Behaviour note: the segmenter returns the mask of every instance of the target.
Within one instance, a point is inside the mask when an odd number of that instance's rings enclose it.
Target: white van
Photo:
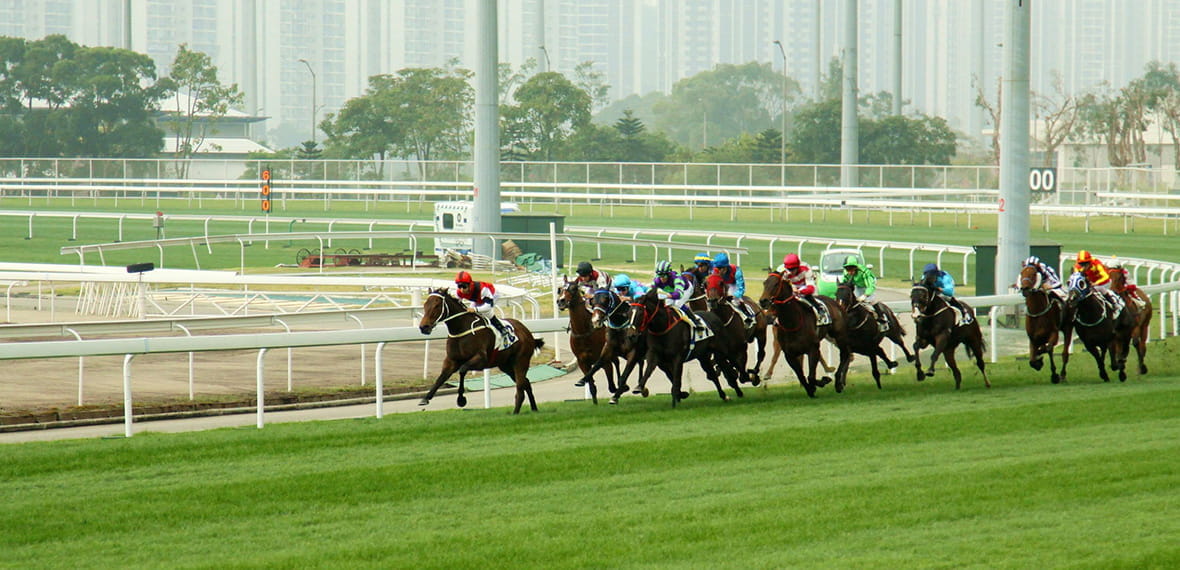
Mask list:
[[[837,286],[843,278],[844,273],[843,264],[848,255],[855,256],[861,264],[865,266],[865,259],[860,249],[827,249],[821,255],[818,270],[813,269],[816,277],[817,294],[831,297],[835,296]]]
[[[474,203],[470,201],[451,201],[447,202],[436,202],[434,206],[434,232],[469,232],[473,230],[473,224],[472,217],[474,209]],[[442,255],[447,249],[464,254],[470,254],[472,249],[472,237],[456,237],[454,238],[436,238],[434,251],[436,255]],[[501,213],[519,212],[520,208],[516,203],[501,202]]]

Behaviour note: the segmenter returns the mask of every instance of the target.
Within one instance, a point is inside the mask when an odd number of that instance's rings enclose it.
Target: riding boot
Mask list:
[[[830,324],[830,317],[827,312],[821,304],[819,300],[812,295],[805,295],[804,297],[811,305],[816,315],[818,324],[822,325],[826,325]]]
[[[744,324],[748,327],[752,325],[755,319],[755,315],[751,313],[747,305],[740,299],[733,299],[732,305],[743,317]]]
[[[889,330],[889,322],[887,317],[882,310],[882,306],[878,303],[874,302],[872,305],[877,317],[877,321],[879,325],[879,330],[883,332]]]
[[[488,318],[490,323],[505,339],[510,335],[503,322],[499,320],[497,316],[493,315]]]
[[[947,299],[960,313],[962,317],[961,322],[964,325],[972,323],[972,316],[969,312],[960,302],[956,297],[947,297]]]

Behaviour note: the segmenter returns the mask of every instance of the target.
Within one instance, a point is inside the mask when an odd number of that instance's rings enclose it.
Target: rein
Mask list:
[[[1107,313],[1106,309],[1100,301],[1099,310],[1099,315],[1096,321],[1088,322],[1082,319],[1081,310],[1076,310],[1074,316],[1074,322],[1084,327],[1090,328],[1101,324],[1107,317]]]
[[[669,314],[669,326],[661,332],[648,331],[648,327],[655,318],[661,312],[658,308],[649,313],[646,308],[642,303],[631,303],[632,306],[642,308],[644,316],[641,320],[638,330],[656,336],[662,336],[668,333],[674,329],[680,321],[677,319],[673,319]],[[671,313],[670,307],[664,307],[665,312]]]
[[[441,298],[441,309],[439,317],[435,321],[435,325],[441,324],[445,324],[454,319],[467,315],[469,313],[463,312],[457,312],[454,314],[449,314],[451,312],[447,297],[437,292],[433,292],[428,296]],[[452,334],[449,331],[449,324],[448,327],[448,338],[457,338],[473,334],[481,330],[491,328],[485,324],[476,327],[472,327],[463,332]],[[483,320],[475,315],[471,315],[478,320]]]
[[[1026,300],[1027,317],[1036,318],[1047,314],[1060,301],[1048,293],[1048,292],[1041,289],[1027,289],[1021,291]],[[1046,304],[1044,309],[1034,313],[1028,306],[1027,302],[1030,296],[1039,292],[1046,300]]]

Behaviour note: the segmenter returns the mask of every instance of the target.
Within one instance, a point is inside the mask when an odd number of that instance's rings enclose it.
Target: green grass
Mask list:
[[[523,567],[556,568],[613,567],[773,568],[784,567],[1176,567],[1180,562],[1180,518],[1173,516],[1180,504],[1180,377],[1156,377],[1104,384],[1091,380],[1090,363],[1081,364],[1069,385],[1053,386],[1011,363],[993,367],[993,389],[986,390],[971,371],[957,393],[946,376],[919,385],[907,374],[888,378],[881,392],[862,376],[841,396],[826,390],[810,401],[795,387],[750,391],[744,400],[726,403],[700,392],[672,411],[666,398],[627,399],[618,407],[574,403],[544,404],[539,413],[510,417],[505,409],[433,412],[364,419],[165,435],[144,433],[129,439],[70,441],[4,446],[0,473],[0,566],[18,568],[93,567]]]

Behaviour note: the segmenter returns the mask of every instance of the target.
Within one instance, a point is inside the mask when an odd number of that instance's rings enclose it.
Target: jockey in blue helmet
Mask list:
[[[640,296],[646,293],[647,289],[637,282],[631,280],[629,276],[625,274],[616,274],[612,282],[612,287],[619,296],[624,300],[630,300]]]
[[[756,316],[754,310],[743,301],[745,294],[745,282],[743,273],[740,267],[731,264],[727,253],[721,252],[714,257],[712,264],[715,274],[721,277],[727,289],[727,294],[731,296],[731,305],[743,315],[748,324],[754,320]]]
[[[948,273],[940,269],[936,263],[929,263],[924,266],[922,284],[929,289],[934,291],[943,296],[948,303],[957,309],[963,316],[963,323],[966,324],[971,322],[973,316],[971,311],[961,304],[954,296],[954,281],[952,276]]]

